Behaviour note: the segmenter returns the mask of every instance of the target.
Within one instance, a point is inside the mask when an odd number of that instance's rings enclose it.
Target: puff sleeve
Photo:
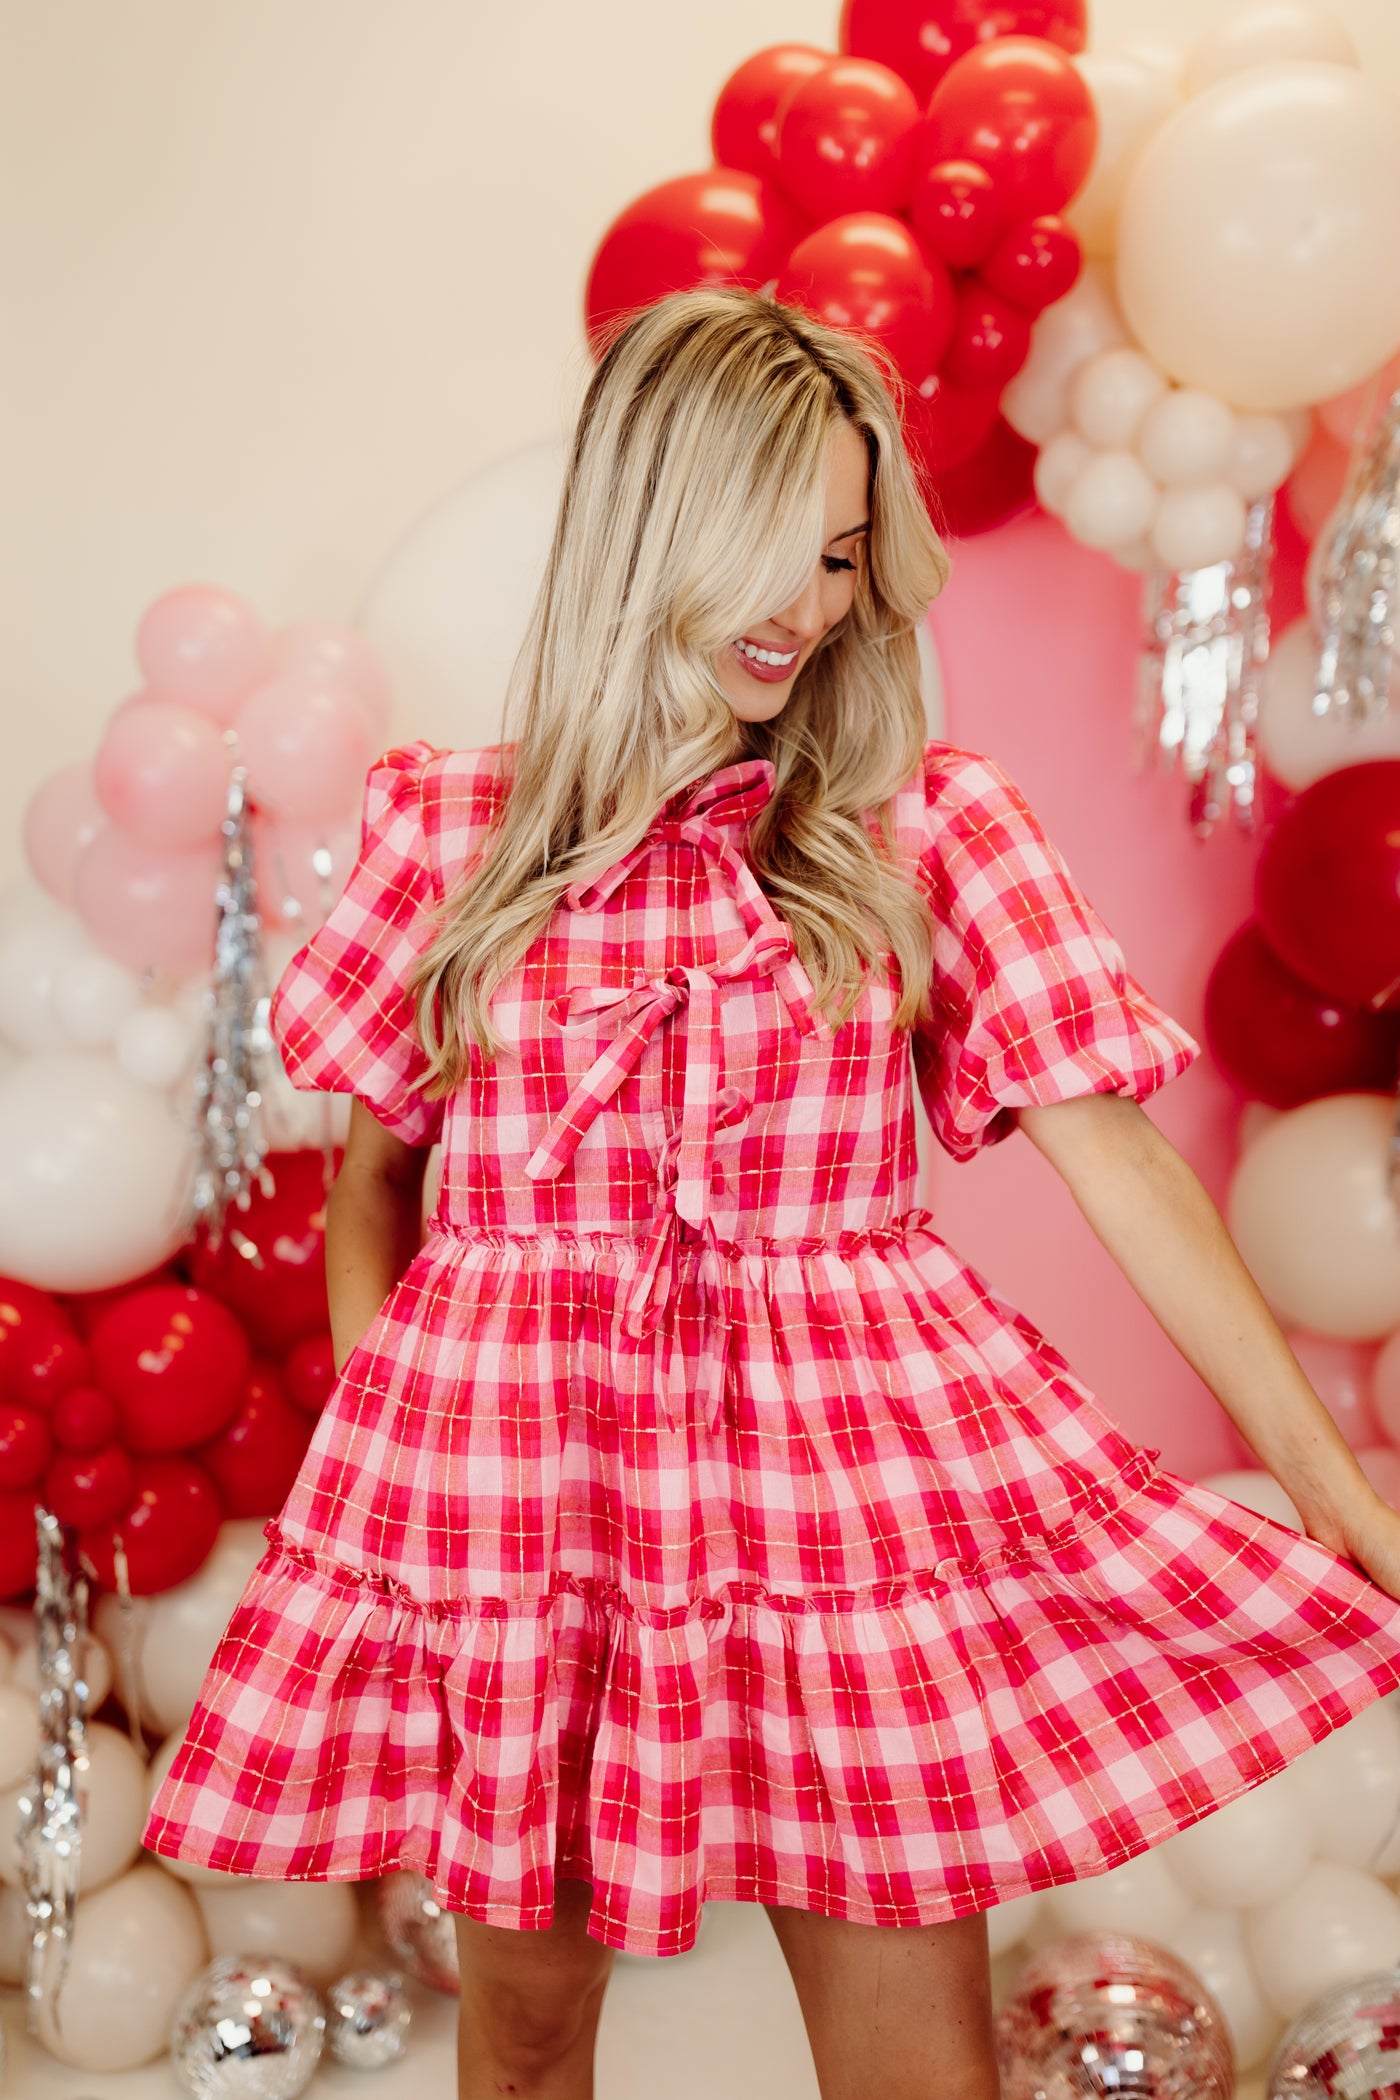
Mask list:
[[[933,1020],[916,1029],[912,1046],[917,1083],[935,1134],[951,1157],[963,1159],[1011,1134],[1017,1109],[1111,1090],[1140,1101],[1192,1064],[1200,1047],[1128,974],[1118,943],[1076,883],[1014,783],[992,759],[930,744],[925,767],[926,838],[918,869],[935,917]]]
[[[438,901],[423,808],[423,769],[440,754],[422,742],[385,753],[366,778],[360,853],[345,889],[321,928],[294,957],[275,988],[269,1023],[290,1080],[301,1090],[354,1093],[390,1131],[413,1146],[429,1146],[440,1135],[444,1102],[426,1100],[416,1087],[427,1069],[407,985],[409,969],[430,935],[429,918]]]

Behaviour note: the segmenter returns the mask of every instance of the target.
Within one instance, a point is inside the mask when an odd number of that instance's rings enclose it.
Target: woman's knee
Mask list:
[[[585,1884],[560,1883],[556,1892],[555,1918],[550,1927],[536,1931],[491,1927],[459,1916],[457,1922],[463,2018],[492,2057],[528,2076],[570,2056],[596,2031],[604,1991],[613,1962],[613,1951],[586,1935],[589,1890]]]

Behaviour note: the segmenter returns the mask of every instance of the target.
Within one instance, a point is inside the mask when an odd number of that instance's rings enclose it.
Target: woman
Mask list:
[[[882,374],[856,342],[757,295],[714,289],[677,295],[636,316],[601,358],[580,417],[549,562],[515,680],[519,739],[478,752],[395,751],[371,775],[362,855],[343,898],[280,983],[273,1021],[294,1079],[357,1095],[326,1234],[339,1383],[218,1653],[145,1835],[156,1851],[245,1874],[345,1879],[417,1867],[459,1916],[462,2094],[590,2095],[597,2018],[614,1949],[670,1954],[691,1945],[704,1897],[764,1902],[798,1989],[825,2100],[994,2096],[985,1910],[1010,1896],[1106,1870],[1240,1794],[1400,1682],[1400,1519],[1371,1490],[1258,1296],[1205,1192],[1138,1105],[1197,1051],[1127,973],[1115,942],[995,763],[924,738],[915,633],[945,573]],[[1048,1343],[951,1253],[915,1204],[912,1084],[955,1158],[1022,1128],[1304,1517],[1307,1539],[1169,1473],[1119,1431]],[[419,1248],[425,1148],[443,1138],[443,1193]]]

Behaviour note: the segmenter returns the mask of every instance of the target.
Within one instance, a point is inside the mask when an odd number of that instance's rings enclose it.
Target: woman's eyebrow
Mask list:
[[[827,544],[831,544],[844,539],[869,530],[869,520],[832,537]]]

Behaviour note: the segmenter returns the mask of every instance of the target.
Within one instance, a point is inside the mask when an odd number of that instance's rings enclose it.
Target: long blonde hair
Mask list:
[[[592,376],[577,424],[546,569],[507,693],[507,716],[521,712],[507,795],[478,857],[449,899],[412,976],[418,1027],[430,1063],[424,1091],[438,1097],[461,1084],[474,1046],[489,1058],[501,1047],[487,1015],[491,993],[547,924],[567,886],[598,874],[639,842],[664,801],[720,766],[755,755],[773,762],[774,793],[750,830],[748,854],[759,881],[789,925],[820,1004],[837,1023],[852,1009],[869,971],[892,954],[900,972],[897,1026],[928,1012],[932,928],[928,905],[895,863],[887,799],[915,773],[926,737],[916,633],[948,570],[901,436],[896,378],[855,340],[763,295],[726,287],[676,293],[637,313],[613,337]],[[826,541],[825,484],[829,438],[842,417],[863,434],[871,464],[869,547],[852,606],[805,663],[781,712],[766,723],[738,719],[713,668],[732,640],[802,592]]]

